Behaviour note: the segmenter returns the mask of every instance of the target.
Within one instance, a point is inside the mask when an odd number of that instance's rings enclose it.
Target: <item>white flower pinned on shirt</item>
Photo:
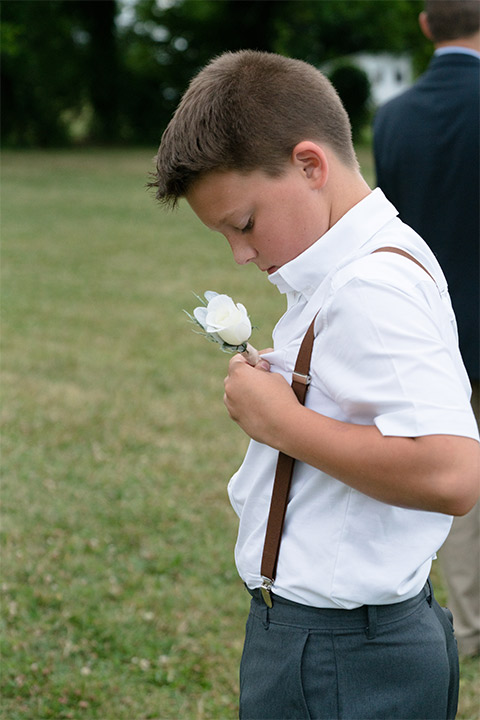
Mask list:
[[[204,295],[205,301],[202,297],[196,296],[204,305],[194,308],[193,315],[185,311],[190,320],[202,329],[201,333],[209,340],[218,343],[224,352],[233,353],[241,353],[250,365],[255,365],[259,359],[258,351],[247,342],[252,332],[252,327],[246,308],[240,303],[235,303],[231,297],[208,290]]]

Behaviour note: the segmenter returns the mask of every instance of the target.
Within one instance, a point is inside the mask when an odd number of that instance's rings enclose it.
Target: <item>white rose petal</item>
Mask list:
[[[216,333],[226,343],[232,345],[239,345],[247,341],[250,337],[252,329],[250,320],[245,307],[239,303],[235,304],[233,300],[227,295],[219,295],[209,292],[210,297],[206,311],[205,323],[204,327],[208,333]],[[203,325],[204,314],[197,316],[197,312],[194,311],[195,318]],[[204,294],[207,299],[207,293]]]
[[[205,329],[206,327],[207,308],[201,306],[194,309],[193,314],[198,323]]]

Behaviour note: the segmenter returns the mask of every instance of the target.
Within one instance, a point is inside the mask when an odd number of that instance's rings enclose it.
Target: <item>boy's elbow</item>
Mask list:
[[[425,492],[423,508],[432,511],[455,516],[464,516],[473,508],[479,497],[480,491],[480,443],[474,439],[457,436],[438,435],[425,437],[420,440],[426,451],[424,457],[429,456],[430,460],[424,476],[425,483],[424,488]]]
[[[465,493],[461,496],[452,499],[449,504],[449,509],[447,514],[455,516],[463,516],[467,514],[475,505],[478,499],[478,491],[476,494],[472,493],[469,494]]]
[[[436,494],[430,505],[431,510],[444,514],[455,516],[464,516],[473,508],[477,501],[479,496],[478,487],[478,480],[476,484],[466,481],[465,477],[460,478],[452,476],[444,485],[443,491],[438,489],[438,483]]]
[[[478,471],[468,487],[453,501],[451,514],[455,516],[463,516],[470,512],[478,501],[479,497],[480,485]]]
[[[442,512],[455,516],[464,516],[475,506],[480,494],[480,444],[474,440],[468,440],[463,444],[463,450],[446,472],[443,485],[442,502],[446,507]]]

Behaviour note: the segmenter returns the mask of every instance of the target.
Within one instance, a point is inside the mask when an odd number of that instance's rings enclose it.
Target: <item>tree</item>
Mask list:
[[[71,0],[13,1],[1,2],[2,18],[1,30],[2,48],[2,138],[7,144],[48,146],[69,142],[69,116],[79,113],[86,104],[91,104],[94,119],[90,135],[93,140],[103,142],[118,141],[117,122],[118,115],[117,88],[118,71],[114,25],[117,8],[115,0]]]
[[[63,12],[58,12],[61,3],[48,0],[42,2],[5,2],[1,3],[2,19],[1,30],[2,136],[9,144],[24,145],[38,144],[46,146],[67,141],[67,130],[62,116],[66,109],[79,109],[85,101],[84,84],[77,69],[82,60],[82,48],[75,38],[75,28]]]
[[[87,37],[85,49],[84,65],[86,73],[86,91],[93,110],[93,121],[91,129],[91,136],[96,142],[107,143],[119,141],[119,99],[118,95],[120,70],[117,49],[115,22],[117,10],[115,0],[76,0],[68,5],[73,18],[77,19]]]
[[[417,21],[418,15],[423,8],[423,0],[319,0],[287,0],[282,9],[281,33],[276,47],[276,51],[297,56],[316,64],[322,63],[353,53],[363,51],[415,52],[418,47],[423,44],[423,38],[419,30]]]

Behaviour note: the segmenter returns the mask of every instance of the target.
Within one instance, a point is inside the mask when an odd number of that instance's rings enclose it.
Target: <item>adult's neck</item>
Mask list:
[[[455,40],[439,42],[435,43],[435,49],[445,48],[452,47],[461,47],[476,51],[480,53],[480,31],[466,38],[460,38]]]

